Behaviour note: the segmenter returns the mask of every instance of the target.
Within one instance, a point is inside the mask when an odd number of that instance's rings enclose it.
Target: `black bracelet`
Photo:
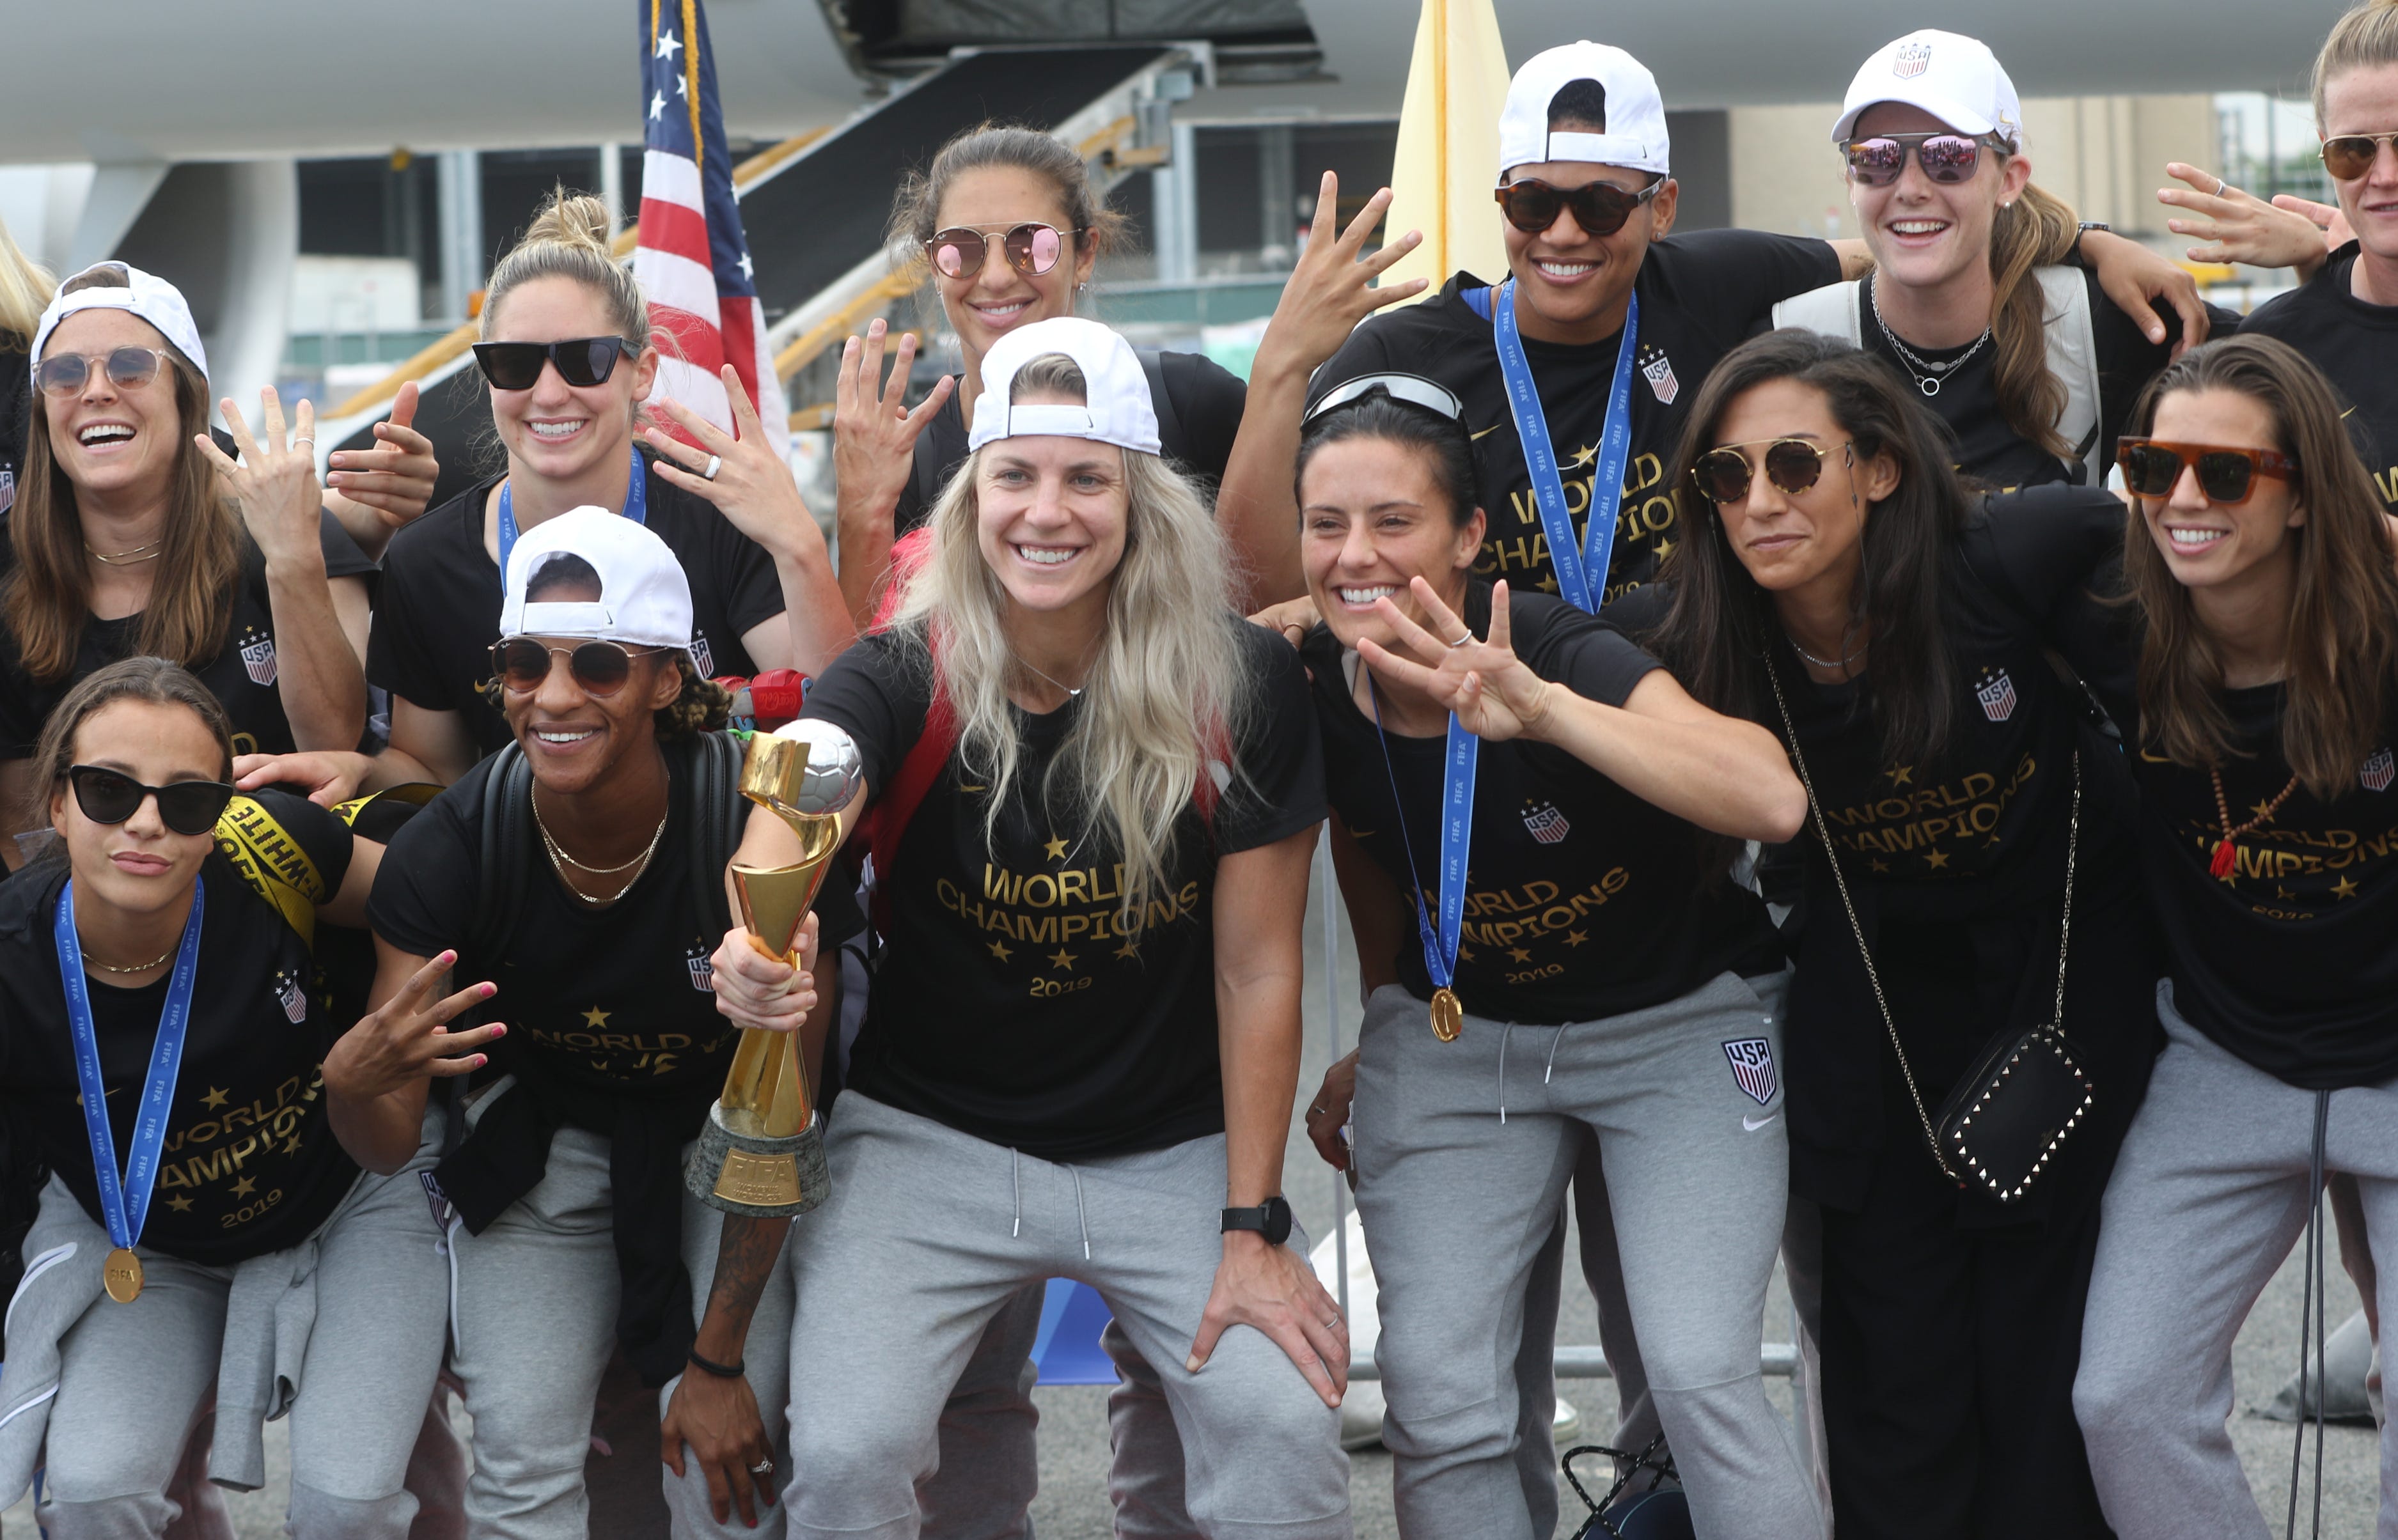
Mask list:
[[[687,1353],[689,1362],[709,1374],[722,1379],[738,1379],[744,1376],[745,1367],[740,1361],[729,1366],[711,1361],[694,1349]]]

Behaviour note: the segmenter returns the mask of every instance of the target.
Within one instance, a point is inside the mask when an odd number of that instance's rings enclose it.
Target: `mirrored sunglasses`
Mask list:
[[[1907,157],[1912,154],[1928,181],[1947,185],[1971,181],[1976,173],[1983,145],[2001,150],[2004,144],[1995,140],[1980,140],[1951,132],[1883,135],[1848,141],[1842,146],[1850,179],[1865,186],[1880,187],[1894,183],[1903,173]]]
[[[1029,276],[1051,272],[1065,250],[1070,234],[1043,222],[1030,221],[1011,226],[998,238],[1005,260],[1012,268]],[[963,226],[939,230],[924,246],[929,261],[944,277],[967,278],[980,272],[987,259],[990,240],[982,233]],[[1079,228],[1071,233],[1077,240],[1084,232]]]

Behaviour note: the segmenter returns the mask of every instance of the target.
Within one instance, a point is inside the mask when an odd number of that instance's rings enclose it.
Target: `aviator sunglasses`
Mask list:
[[[586,640],[571,649],[552,646],[525,636],[504,638],[492,646],[492,671],[509,691],[527,694],[540,689],[551,672],[553,655],[563,654],[568,658],[572,676],[587,696],[603,697],[617,693],[628,680],[635,650],[614,641]],[[664,649],[655,648],[639,649],[642,655]]]
[[[472,350],[483,375],[494,389],[523,392],[535,386],[546,362],[554,363],[564,383],[573,387],[591,387],[610,379],[620,357],[628,351],[638,354],[640,345],[620,337],[609,336],[556,341],[551,342],[511,341],[474,343]]]
[[[1824,461],[1834,449],[1847,448],[1850,440],[1838,445],[1819,446],[1806,439],[1786,437],[1766,440],[1762,460],[1765,477],[1786,495],[1798,496],[1819,482]],[[1715,504],[1737,503],[1747,496],[1754,476],[1747,459],[1738,451],[1745,446],[1721,446],[1700,455],[1692,465],[1691,476],[1700,492]]]
[[[1508,221],[1521,232],[1537,234],[1552,227],[1561,208],[1571,210],[1577,226],[1588,236],[1606,237],[1622,230],[1635,210],[1654,198],[1664,184],[1662,178],[1633,194],[1606,181],[1595,181],[1571,189],[1559,188],[1537,179],[1527,179],[1498,186],[1493,194]]]
[[[1843,142],[1842,149],[1851,179],[1865,186],[1882,187],[1895,182],[1903,173],[1908,154],[1913,154],[1927,180],[1936,183],[1954,184],[1971,181],[1976,173],[1983,145],[2004,151],[2005,143],[1994,138],[1977,139],[1951,132],[1879,135]]]
[[[2194,466],[2200,489],[2211,503],[2220,506],[2237,505],[2251,497],[2258,475],[2292,482],[2298,468],[2296,459],[2271,450],[2185,444],[2126,436],[2119,443],[2118,461],[2130,491],[2145,497],[2170,496],[2186,467]]]
[[[2338,181],[2352,181],[2367,175],[2373,167],[2380,144],[2389,142],[2398,151],[2398,131],[2368,135],[2361,134],[2334,136],[2324,141],[2319,151],[2321,160],[2329,175]]]
[[[91,365],[101,363],[110,382],[121,389],[137,389],[154,379],[168,355],[167,351],[129,345],[115,348],[104,355],[62,355],[46,357],[38,367],[37,379],[44,393],[55,396],[69,396],[84,391],[89,379]]]
[[[176,782],[161,786],[146,785],[119,771],[98,766],[74,765],[67,776],[78,806],[87,819],[102,825],[119,825],[134,815],[147,797],[155,797],[161,821],[177,835],[195,836],[210,833],[236,793],[234,786],[221,782],[199,780]]]
[[[1054,268],[1065,249],[1069,233],[1044,222],[1029,221],[1011,226],[998,238],[1006,262],[1017,271],[1031,277],[1045,274]],[[983,269],[991,238],[969,227],[953,227],[938,231],[923,244],[929,261],[942,275],[954,279],[970,277]],[[1084,233],[1079,228],[1070,233],[1078,239]]]

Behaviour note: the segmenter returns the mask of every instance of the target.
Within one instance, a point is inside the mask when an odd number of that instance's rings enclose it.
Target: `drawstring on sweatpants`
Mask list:
[[[2305,1408],[2308,1391],[2307,1335],[2310,1319],[2314,1334],[2314,1377],[2316,1449],[2313,1533],[2320,1537],[2323,1488],[2325,1340],[2324,1333],[2325,1248],[2323,1236],[2323,1197],[2325,1180],[2329,1091],[2315,1092],[2315,1115],[2310,1162],[2309,1212],[2302,1289],[2298,1391],[2299,1420],[2295,1440],[2285,1536],[2294,1540],[2298,1480],[2306,1433]]]
[[[1020,1170],[1020,1153],[1011,1146],[1012,1214],[1011,1238],[1020,1237],[1021,1213]]]
[[[1092,1257],[1082,1186],[1078,1168],[1070,1164],[1067,1168],[1072,1177],[1076,1199],[1078,1224],[1080,1228],[1084,1255],[1086,1261]]]
[[[1550,1084],[1554,1070],[1555,1060],[1561,1044],[1563,1035],[1569,1024],[1560,1024],[1554,1036],[1543,1075],[1543,1086]]]
[[[1499,1119],[1502,1126],[1507,1120],[1505,1066],[1508,1046],[1514,1024],[1512,1021],[1502,1024],[1502,1043],[1498,1058],[1498,1088]]]

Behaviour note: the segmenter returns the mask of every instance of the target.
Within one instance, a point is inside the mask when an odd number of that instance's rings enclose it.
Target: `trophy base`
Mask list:
[[[824,1147],[821,1118],[814,1118],[798,1134],[777,1137],[747,1134],[726,1127],[721,1104],[714,1105],[685,1168],[686,1185],[690,1194],[721,1212],[754,1218],[791,1217],[817,1207],[829,1194],[830,1185]]]

